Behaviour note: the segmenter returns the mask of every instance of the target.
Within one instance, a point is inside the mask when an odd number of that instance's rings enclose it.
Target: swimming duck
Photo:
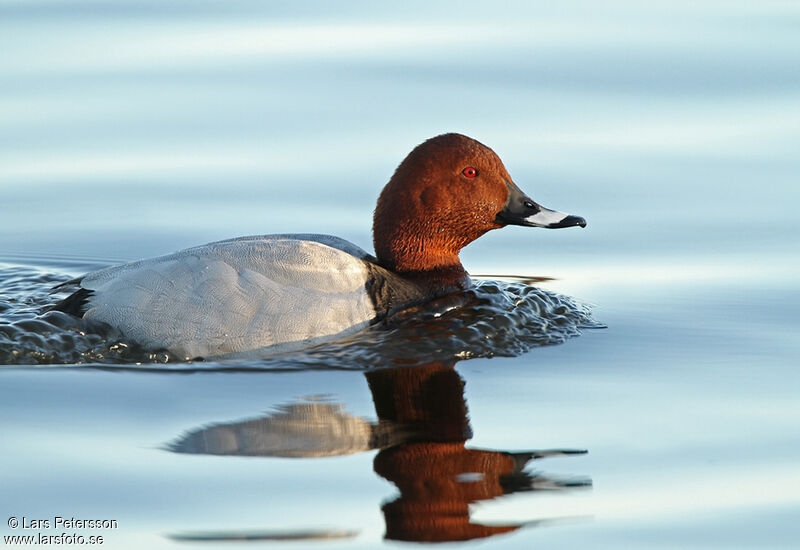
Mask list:
[[[404,309],[468,288],[471,280],[459,259],[459,250],[488,231],[510,225],[555,228],[587,225],[583,218],[543,208],[522,192],[513,182],[499,157],[488,147],[464,135],[449,133],[432,138],[414,148],[399,166],[379,196],[373,219],[374,256],[340,237],[314,234],[293,234],[250,236],[215,242],[166,255],[102,269],[64,283],[57,289],[74,289],[73,293],[52,308],[87,319],[107,323],[147,349],[166,350],[181,358],[245,356],[300,349],[354,333]]]

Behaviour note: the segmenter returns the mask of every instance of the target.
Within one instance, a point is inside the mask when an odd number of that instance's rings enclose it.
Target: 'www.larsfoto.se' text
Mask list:
[[[34,544],[45,545],[103,545],[103,536],[98,535],[84,536],[76,534],[61,533],[57,535],[52,535],[38,533],[29,535],[3,535],[4,545],[30,545]]]

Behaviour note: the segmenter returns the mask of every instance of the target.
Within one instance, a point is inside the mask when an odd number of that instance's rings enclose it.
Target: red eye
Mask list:
[[[477,176],[478,172],[475,168],[471,167],[466,167],[462,172],[463,175],[468,178],[473,178]]]

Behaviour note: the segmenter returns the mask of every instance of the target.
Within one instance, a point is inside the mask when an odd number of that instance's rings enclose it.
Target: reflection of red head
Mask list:
[[[514,463],[509,455],[499,452],[465,449],[463,443],[412,443],[383,451],[376,457],[374,466],[377,473],[396,484],[401,493],[400,498],[383,506],[386,525],[386,538],[397,540],[428,541],[452,541],[484,537],[516,530],[520,525],[490,526],[470,523],[468,504],[473,502],[501,496],[504,492],[499,482],[500,476],[511,473]]]
[[[425,366],[378,370],[367,374],[379,418],[409,429],[410,441],[381,451],[374,460],[375,472],[396,484],[401,493],[399,498],[382,506],[386,523],[386,538],[397,540],[439,542],[479,538],[516,530],[520,525],[490,526],[470,523],[468,504],[473,502],[493,498],[504,494],[499,478],[514,471],[514,462],[510,455],[500,452],[466,449],[464,443],[471,436],[463,394],[463,381],[450,365],[433,364]]]

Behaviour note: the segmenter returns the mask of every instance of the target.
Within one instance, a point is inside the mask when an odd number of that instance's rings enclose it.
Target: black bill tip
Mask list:
[[[568,227],[577,226],[584,228],[587,224],[586,220],[583,217],[570,215],[555,223],[545,226],[548,228],[564,228]]]

